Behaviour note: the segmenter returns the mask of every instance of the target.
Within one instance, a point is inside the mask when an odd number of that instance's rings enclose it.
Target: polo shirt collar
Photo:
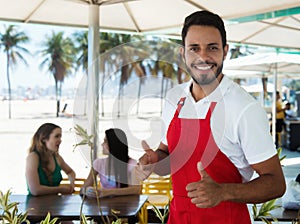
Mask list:
[[[216,89],[210,94],[204,98],[197,102],[217,102],[221,100],[224,96],[230,87],[230,86],[232,83],[232,81],[225,75],[224,75],[220,83]],[[191,79],[188,84],[184,90],[185,91],[187,95],[192,97],[190,90],[190,88],[193,82],[192,83],[192,79]]]

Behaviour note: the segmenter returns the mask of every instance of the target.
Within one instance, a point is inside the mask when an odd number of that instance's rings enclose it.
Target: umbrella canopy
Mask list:
[[[271,75],[273,74],[274,81],[273,96],[273,102],[276,102],[277,80],[278,74],[282,74],[292,76],[300,77],[300,54],[276,53],[265,53],[263,54],[256,54],[229,60],[224,61],[224,73],[231,75],[230,74],[229,70],[251,71],[255,71],[261,74],[262,76]],[[276,121],[276,117],[272,115],[272,124],[275,128]],[[275,103],[273,103],[272,114],[276,114],[276,107]],[[273,128],[273,137],[275,141],[275,132]],[[229,71],[226,72],[227,68]]]
[[[285,16],[274,18],[258,19],[259,16],[255,16],[258,18],[252,18],[254,20],[247,22],[234,22],[227,25],[228,40],[232,42],[241,43],[245,43],[249,44],[274,47],[291,48],[300,49],[300,14],[295,14],[293,15]],[[238,19],[235,21],[243,21]],[[251,18],[249,16],[249,21]]]
[[[224,61],[224,66],[225,74],[227,72],[230,77],[230,70],[238,70],[243,72],[248,71],[248,73],[256,71],[257,73],[266,76],[273,75],[275,71],[277,75],[281,74],[288,77],[295,76],[300,76],[300,54],[284,53],[261,53],[257,54]]]
[[[252,93],[259,93],[263,92],[263,86],[260,84],[252,84],[254,85],[242,86],[247,92]],[[273,92],[274,86],[272,83],[267,83],[267,91],[269,92]]]
[[[28,23],[52,24],[72,26],[89,27],[89,5],[93,4],[99,6],[99,11],[98,20],[101,29],[136,32],[162,34],[167,34],[179,36],[184,18],[194,11],[206,9],[214,12],[218,14],[224,19],[228,21],[227,26],[228,39],[230,42],[245,43],[282,47],[300,48],[299,44],[300,34],[300,0],[268,0],[262,1],[258,0],[246,1],[235,0],[219,1],[215,0],[211,1],[197,0],[20,0],[14,0],[8,1],[4,0],[0,0],[0,4],[4,7],[0,7],[0,19]]]

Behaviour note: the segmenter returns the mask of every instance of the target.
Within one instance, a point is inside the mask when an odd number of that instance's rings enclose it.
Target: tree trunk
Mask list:
[[[7,74],[8,90],[8,94],[9,110],[9,119],[11,119],[11,84],[10,80],[9,67],[9,62],[10,60],[9,53],[8,51],[6,52],[7,56]]]
[[[60,106],[59,93],[58,81],[56,79],[55,82],[55,86],[56,98],[57,106],[56,110],[57,108],[56,113],[56,117],[59,117]]]

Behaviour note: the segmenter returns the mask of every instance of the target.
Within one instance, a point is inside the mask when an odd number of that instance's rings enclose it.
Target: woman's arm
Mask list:
[[[80,195],[84,195],[86,191],[87,187],[91,186],[92,188],[94,185],[94,174],[96,179],[97,179],[97,173],[98,175],[97,171],[95,171],[92,167],[88,176],[85,181],[80,190]]]
[[[141,192],[141,186],[139,185],[134,185],[136,186],[131,186],[123,188],[109,188],[111,189],[102,188],[98,189],[98,194],[96,194],[96,189],[93,187],[87,187],[85,193],[86,196],[96,198],[97,196],[101,198],[103,197],[114,196],[131,195],[136,194],[140,194]]]
[[[58,155],[57,160],[58,158],[58,162],[61,167],[61,168],[66,174],[67,175],[70,182],[71,187],[74,189],[75,185],[76,174],[72,168],[68,165],[60,155]]]
[[[40,185],[40,181],[38,173],[39,159],[37,154],[35,153],[31,153],[27,156],[26,163],[26,171],[25,169],[26,180],[31,194],[35,196],[50,194],[58,194],[56,193],[68,194],[72,193],[70,187],[66,186],[59,186],[55,187],[51,186]]]

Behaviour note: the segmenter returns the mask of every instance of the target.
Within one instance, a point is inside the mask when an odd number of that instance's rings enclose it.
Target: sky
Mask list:
[[[46,35],[50,35],[52,31],[58,32],[59,31],[64,31],[66,35],[72,34],[76,31],[81,31],[83,28],[77,28],[57,26],[53,26],[34,24],[11,23],[0,21],[0,32],[4,32],[5,28],[3,27],[12,24],[18,26],[20,31],[26,32],[30,39],[30,43],[22,45],[28,49],[34,56],[27,55],[23,54],[28,62],[28,66],[25,66],[21,61],[10,73],[11,85],[13,89],[20,86],[25,87],[30,87],[32,88],[36,86],[44,87],[48,87],[50,85],[54,85],[54,80],[51,74],[47,73],[47,71],[40,70],[39,65],[42,61],[36,56],[38,50],[41,50],[41,44]],[[0,55],[0,89],[7,88],[6,61],[5,55],[1,48]],[[79,72],[71,77],[67,77],[64,82],[63,88],[74,88],[78,85],[82,78],[83,74]]]

